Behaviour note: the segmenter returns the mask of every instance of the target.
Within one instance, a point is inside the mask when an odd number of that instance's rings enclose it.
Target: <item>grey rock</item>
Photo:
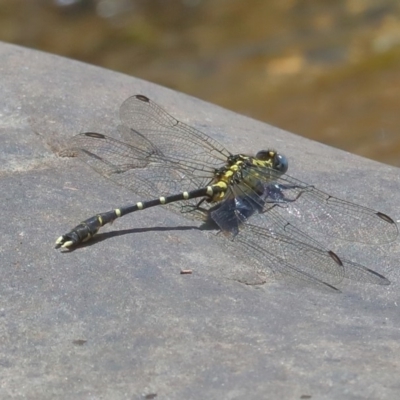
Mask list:
[[[343,286],[340,294],[325,293],[315,288],[268,277],[264,284],[243,284],[234,269],[254,274],[246,259],[231,252],[209,233],[198,230],[193,222],[159,207],[123,218],[104,231],[97,240],[70,252],[54,250],[54,240],[80,221],[96,213],[139,200],[135,194],[101,177],[77,160],[57,157],[57,153],[74,134],[85,131],[112,133],[118,123],[118,107],[128,96],[138,93],[147,95],[181,120],[209,134],[230,149],[252,153],[272,146],[290,159],[290,174],[339,197],[377,209],[399,219],[400,179],[399,169],[361,158],[300,137],[151,83],[89,65],[2,43],[0,47],[0,200],[2,220],[0,302],[0,398],[125,399],[297,399],[310,397],[317,399],[397,399],[400,388],[399,242],[375,247],[331,241],[333,249],[385,275],[392,282],[390,286],[351,284]],[[193,270],[191,275],[180,275],[181,268]]]

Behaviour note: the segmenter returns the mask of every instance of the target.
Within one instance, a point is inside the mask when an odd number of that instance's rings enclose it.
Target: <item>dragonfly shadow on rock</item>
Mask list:
[[[79,243],[77,246],[66,248],[62,253],[72,252],[81,248],[90,247],[88,246],[96,245],[101,242],[112,238],[127,235],[144,233],[151,232],[160,232],[181,231],[204,230],[212,230],[212,228],[205,228],[199,227],[194,225],[192,226],[187,226],[165,227],[156,227],[136,228],[120,230],[115,230],[106,232],[102,232],[95,235],[91,240],[84,242]]]

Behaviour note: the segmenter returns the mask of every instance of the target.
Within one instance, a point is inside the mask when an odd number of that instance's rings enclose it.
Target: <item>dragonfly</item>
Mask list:
[[[393,219],[384,213],[332,196],[287,174],[289,163],[285,156],[271,149],[258,151],[255,156],[232,153],[210,136],[176,119],[146,96],[139,94],[129,98],[120,106],[120,117],[121,123],[118,127],[119,139],[96,132],[80,133],[72,138],[68,147],[61,152],[61,156],[77,157],[105,177],[143,197],[141,201],[119,207],[109,211],[99,213],[85,220],[57,239],[56,248],[71,248],[91,239],[100,228],[116,219],[134,212],[161,205],[186,217],[214,225],[240,251],[255,264],[331,291],[339,291],[337,285],[344,279],[388,286],[389,280],[377,272],[358,263],[341,257],[305,232],[303,227],[309,226],[317,232],[348,241],[376,245],[393,242],[398,237],[398,228]]]

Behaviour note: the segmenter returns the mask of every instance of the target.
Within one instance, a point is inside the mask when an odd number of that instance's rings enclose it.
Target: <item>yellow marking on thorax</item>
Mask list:
[[[237,161],[234,165],[230,166],[219,178],[218,182],[222,181],[228,184],[230,183],[233,176],[241,169],[242,169],[244,162],[242,161]]]
[[[251,160],[253,165],[260,167],[263,167],[272,168],[273,166],[272,160],[268,161],[259,160],[255,158],[254,158]]]
[[[217,193],[213,194],[207,193],[212,197],[211,202],[217,202],[221,201],[224,197],[228,187],[231,183],[232,179],[237,172],[243,167],[244,161],[240,160],[234,164],[229,167],[226,171],[217,178],[218,180],[212,185],[223,189]]]

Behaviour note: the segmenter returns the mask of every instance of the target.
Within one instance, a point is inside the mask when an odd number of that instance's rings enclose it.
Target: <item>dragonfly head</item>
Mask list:
[[[288,160],[284,155],[280,154],[273,150],[261,150],[256,154],[256,158],[262,161],[267,161],[271,163],[271,168],[281,173],[281,174],[285,174],[287,172],[288,168]]]

